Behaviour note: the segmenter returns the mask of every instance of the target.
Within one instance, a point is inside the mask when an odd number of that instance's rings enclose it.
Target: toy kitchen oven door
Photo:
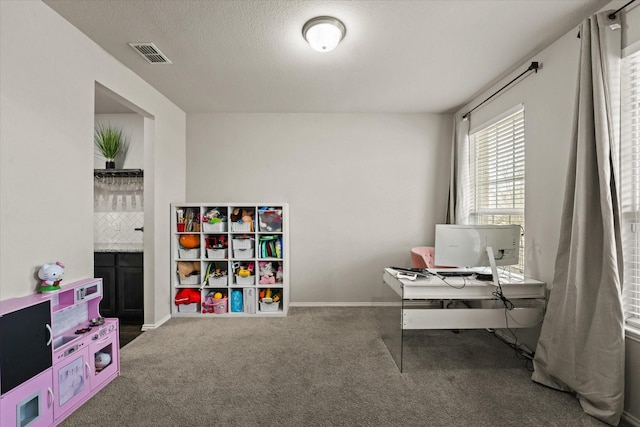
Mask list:
[[[56,420],[65,417],[83,403],[90,393],[103,387],[118,369],[118,335],[116,319],[105,319],[104,324],[88,333],[73,345],[61,351],[54,354],[53,379],[55,402],[54,412]]]

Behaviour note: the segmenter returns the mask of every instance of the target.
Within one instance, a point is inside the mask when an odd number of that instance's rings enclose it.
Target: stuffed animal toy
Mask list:
[[[245,222],[250,224],[250,231],[254,232],[254,220],[253,215],[254,215],[253,211],[245,209],[235,208],[230,216],[230,220],[233,222]]]
[[[42,265],[37,276],[42,280],[39,288],[39,292],[43,293],[50,292],[54,292],[60,290],[60,283],[64,274],[64,265],[59,262]]]
[[[276,272],[276,282],[281,283],[283,282],[283,272],[282,263],[280,262],[278,266],[278,268]]]
[[[238,222],[242,217],[242,212],[240,208],[235,208],[230,215],[230,218],[231,222]]]
[[[276,279],[275,280],[273,266],[271,262],[260,262],[259,265],[260,278],[259,283],[262,284],[271,284],[275,283]]]
[[[185,280],[189,276],[193,275],[200,274],[200,261],[177,261],[177,270],[181,280]]]

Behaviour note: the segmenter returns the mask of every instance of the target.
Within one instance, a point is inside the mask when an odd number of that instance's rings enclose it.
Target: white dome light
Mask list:
[[[314,50],[321,52],[328,52],[334,49],[344,37],[346,33],[346,28],[342,22],[336,18],[325,16],[321,16],[312,19],[305,23],[302,30],[303,36]]]

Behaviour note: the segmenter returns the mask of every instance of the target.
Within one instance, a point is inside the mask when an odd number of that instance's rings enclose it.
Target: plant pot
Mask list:
[[[111,160],[106,160],[105,167],[105,169],[115,169],[115,161]]]

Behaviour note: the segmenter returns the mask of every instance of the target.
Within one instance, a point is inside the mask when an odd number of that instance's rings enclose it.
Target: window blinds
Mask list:
[[[624,266],[623,301],[625,316],[628,325],[640,328],[640,190],[640,51],[623,59],[622,80],[622,99],[621,166],[622,182],[620,196],[622,219],[622,231]]]
[[[469,186],[471,198],[470,222],[477,224],[518,224],[524,227],[525,181],[525,155],[524,108],[518,110],[477,131],[470,136],[470,181]],[[516,270],[524,272],[524,243],[521,237],[520,263]]]

